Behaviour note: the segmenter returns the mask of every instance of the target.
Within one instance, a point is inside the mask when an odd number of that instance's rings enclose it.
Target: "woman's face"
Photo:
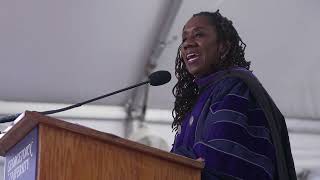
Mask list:
[[[187,69],[190,73],[196,77],[198,77],[209,74],[215,71],[214,67],[216,66],[219,60],[220,55],[219,51],[220,47],[217,39],[217,35],[215,27],[209,23],[207,17],[203,16],[197,16],[191,18],[185,25],[183,29],[182,36],[181,53],[183,60],[186,65]]]

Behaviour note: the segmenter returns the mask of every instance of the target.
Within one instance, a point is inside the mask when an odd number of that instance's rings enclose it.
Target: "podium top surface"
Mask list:
[[[72,132],[77,133],[112,144],[125,148],[129,148],[133,150],[138,151],[170,161],[183,164],[191,167],[196,168],[202,169],[204,166],[202,162],[196,161],[188,158],[164,151],[138,143],[119,137],[115,135],[98,131],[81,125],[75,124],[40,114],[35,112],[26,111],[22,119],[15,124],[0,140],[0,156],[5,156],[6,152],[12,148],[16,144],[29,132],[39,124],[44,124],[50,126],[64,129]]]

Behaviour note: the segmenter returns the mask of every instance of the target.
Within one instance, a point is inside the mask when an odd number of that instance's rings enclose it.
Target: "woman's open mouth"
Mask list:
[[[198,58],[199,60],[199,54],[197,53],[190,53],[188,54],[187,54],[186,58],[188,63],[194,63]]]

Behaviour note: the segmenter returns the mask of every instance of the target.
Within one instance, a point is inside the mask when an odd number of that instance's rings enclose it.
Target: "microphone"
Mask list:
[[[171,75],[168,71],[164,71],[163,70],[155,72],[150,75],[149,76],[150,85],[155,86],[157,86],[165,84],[171,80]]]
[[[150,83],[150,85],[155,86],[159,86],[168,83],[171,79],[171,75],[168,71],[160,70],[162,71],[157,71],[149,75],[148,80],[134,85],[129,87],[118,90],[114,92],[103,95],[89,100],[72,105],[62,108],[54,110],[44,111],[41,112],[33,111],[44,115],[52,114],[65,111],[71,109],[82,106],[82,105],[90,103],[98,100],[127,90],[146,84]],[[6,116],[2,118],[0,118],[0,123],[4,123],[13,121],[22,113],[18,113],[20,114],[17,114]]]

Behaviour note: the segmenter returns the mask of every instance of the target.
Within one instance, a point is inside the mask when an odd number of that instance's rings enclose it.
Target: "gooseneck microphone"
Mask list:
[[[39,112],[38,113],[45,115],[47,115],[65,111],[71,109],[82,106],[82,105],[90,103],[98,100],[127,90],[146,84],[150,83],[150,85],[155,86],[159,86],[165,84],[171,80],[171,74],[167,71],[160,70],[162,71],[157,71],[149,75],[148,80],[122,89],[118,90],[114,92],[103,95],[100,96],[89,100],[72,105],[62,108],[54,110],[45,111]],[[0,123],[4,123],[13,121],[21,114],[19,113],[20,114],[11,115],[0,118]],[[36,112],[38,111],[33,111]]]

